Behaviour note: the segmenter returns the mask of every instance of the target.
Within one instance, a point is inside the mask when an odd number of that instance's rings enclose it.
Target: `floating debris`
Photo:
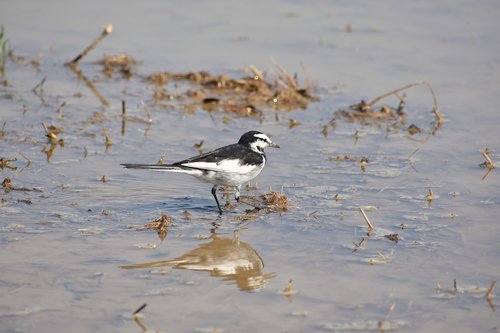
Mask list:
[[[486,149],[482,152],[481,152],[483,157],[485,160],[486,161],[478,165],[480,166],[480,167],[488,169],[493,169],[496,167],[489,155],[491,153],[489,149],[488,148],[484,148]]]
[[[489,155],[490,154],[490,150],[488,148],[484,148],[486,149],[482,152],[482,155],[485,160],[486,161],[479,165],[479,166],[487,169],[487,171],[482,178],[482,180],[486,179],[487,177],[496,166],[495,165],[491,159]]]
[[[291,129],[299,125],[301,123],[295,119],[289,119],[289,124],[288,128]]]
[[[13,171],[17,170],[17,167],[10,165],[11,162],[14,162],[18,160],[16,158],[8,159],[0,158],[0,169],[4,169],[5,168],[9,169]]]
[[[435,198],[434,194],[433,193],[432,189],[429,188],[428,190],[428,194],[425,196],[425,200],[428,202],[429,206],[433,203],[432,202]]]
[[[47,135],[45,135],[49,142],[49,146],[45,146],[41,151],[47,155],[47,160],[49,161],[55,151],[55,150],[57,146],[64,147],[65,143],[64,139],[62,138],[58,138],[58,136],[62,131],[62,129],[57,127],[53,125],[48,126],[44,123],[42,121],[42,125],[46,134]]]
[[[192,213],[191,213],[187,210],[185,210],[182,214],[185,220],[186,219],[190,219],[192,217]]]
[[[400,239],[400,238],[399,234],[395,233],[394,234],[390,234],[384,235],[384,237],[396,243],[398,243]]]
[[[407,129],[407,130],[410,135],[414,135],[422,132],[422,129],[415,125],[416,124],[411,124]]]
[[[360,102],[345,109],[340,109],[336,111],[330,123],[334,123],[339,118],[349,121],[368,125],[380,123],[382,121],[389,121],[393,122],[393,127],[397,128],[406,123],[406,113],[404,110],[406,103],[406,96],[400,96],[398,93],[409,88],[420,85],[426,85],[432,96],[434,105],[432,111],[436,122],[431,122],[430,136],[435,134],[436,130],[442,126],[443,120],[437,106],[437,101],[434,91],[429,83],[425,80],[421,80],[416,82],[408,84],[379,96],[368,102],[361,100]],[[378,109],[374,106],[381,100],[390,96],[396,96],[399,100],[399,105],[395,108],[383,103]],[[411,136],[425,131],[414,124],[405,129]],[[327,134],[328,124],[323,130],[323,135]]]
[[[53,125],[48,126],[44,123],[42,121],[42,125],[46,134],[46,136],[51,144],[61,144],[61,146],[64,146],[64,141],[65,140],[61,139],[58,140],[58,136],[62,131],[62,129],[57,127]]]
[[[289,296],[294,294],[296,293],[293,289],[292,283],[292,279],[291,278],[288,282],[287,286],[284,288],[283,293],[285,296]]]
[[[368,263],[371,265],[378,265],[385,264],[391,261],[392,261],[394,254],[394,249],[391,249],[390,253],[387,255],[385,255],[380,252],[378,252],[378,257],[374,257],[365,259],[363,259],[363,261]]]
[[[192,146],[197,150],[198,150],[198,151],[201,155],[203,151],[204,140],[202,140],[198,143],[196,143]]]
[[[162,241],[166,238],[168,230],[168,226],[169,227],[173,224],[171,218],[165,213],[163,213],[159,218],[151,222],[139,227],[133,226],[129,226],[129,229],[131,229],[139,231],[148,230],[156,230],[161,241]]]
[[[12,182],[10,178],[5,178],[2,182],[2,186],[3,188],[5,193],[8,193],[12,191],[30,191],[41,192],[43,191],[39,188],[18,187],[14,187]]]
[[[287,284],[287,285],[280,294],[284,295],[288,300],[290,303],[292,300],[292,296],[297,294],[299,292],[295,290],[294,291],[292,283],[292,279],[290,279]]]
[[[104,55],[103,58],[96,63],[103,66],[103,72],[107,77],[111,77],[113,73],[117,72],[121,74],[125,78],[130,78],[133,74],[133,69],[139,62],[135,59],[129,55],[125,53],[121,53],[114,55]]]

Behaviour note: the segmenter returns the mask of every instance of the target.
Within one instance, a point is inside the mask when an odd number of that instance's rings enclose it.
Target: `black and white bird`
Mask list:
[[[229,186],[235,188],[235,199],[239,202],[241,185],[255,178],[263,169],[266,163],[266,156],[264,152],[264,148],[269,147],[280,148],[277,144],[273,143],[267,135],[257,131],[249,131],[242,135],[237,143],[222,147],[212,151],[171,164],[120,164],[126,168],[139,169],[150,169],[159,171],[178,172],[191,175],[203,181],[215,184],[212,188],[211,192],[215,200],[220,214],[223,213],[217,197],[217,190],[218,186]]]

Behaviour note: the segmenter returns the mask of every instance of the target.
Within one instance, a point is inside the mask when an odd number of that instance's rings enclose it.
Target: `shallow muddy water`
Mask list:
[[[498,291],[487,301],[486,291],[500,275],[499,229],[500,175],[496,168],[486,175],[482,153],[486,147],[493,162],[500,163],[497,99],[500,79],[499,6],[495,1],[396,2],[342,1],[331,3],[315,1],[233,3],[228,1],[177,3],[126,1],[119,5],[85,2],[26,1],[0,4],[0,21],[14,56],[8,58],[0,92],[0,159],[13,160],[0,169],[0,180],[11,179],[0,190],[0,326],[2,332],[104,331],[109,332],[143,332],[131,314],[146,302],[140,321],[148,330],[166,332],[325,332],[380,331],[380,321],[387,332],[495,332],[500,330]],[[247,205],[238,205],[219,218],[209,186],[184,175],[122,169],[120,163],[172,162],[198,154],[193,145],[203,140],[204,152],[237,141],[240,135],[251,128],[268,133],[281,149],[267,149],[268,164],[256,180],[259,188],[241,192],[246,196],[281,190],[289,199],[289,210],[246,215]],[[300,86],[306,86],[303,67],[309,80],[317,86],[306,109],[278,110],[262,106],[262,119],[236,116],[221,110],[206,112],[199,103],[192,108],[188,98],[156,101],[153,94],[157,88],[146,79],[151,73],[167,71],[178,73],[201,71],[241,78],[249,64],[261,69],[270,78],[280,65],[299,77]],[[423,84],[406,90],[405,124],[393,120],[361,122],[335,116],[335,112],[420,79],[431,83],[444,122],[437,130],[431,93]],[[137,60],[129,79],[116,72],[108,78],[96,62],[123,51]],[[65,65],[97,37],[105,23],[112,23],[114,31],[77,64],[88,82]],[[162,242],[155,230],[136,230],[166,214],[174,220]],[[193,86],[183,81],[162,86],[170,94],[183,94]],[[60,128],[52,153],[42,123]],[[363,208],[375,228],[369,233],[359,208]],[[122,127],[122,100],[126,101],[128,121]],[[413,123],[423,131],[411,136],[406,129]],[[381,101],[397,108],[399,101],[393,96]],[[110,104],[104,107],[87,82]],[[33,88],[45,78],[41,91]],[[153,121],[147,124],[146,107]],[[291,292],[283,292],[291,279]]]

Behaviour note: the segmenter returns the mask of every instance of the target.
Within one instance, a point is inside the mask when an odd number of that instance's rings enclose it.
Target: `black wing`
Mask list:
[[[254,165],[261,164],[264,156],[252,150],[245,146],[238,144],[233,144],[231,145],[225,146],[217,149],[213,151],[209,152],[196,156],[171,164],[173,166],[180,166],[185,163],[196,162],[207,162],[216,163],[226,159],[238,159],[242,160],[242,164],[247,164]]]

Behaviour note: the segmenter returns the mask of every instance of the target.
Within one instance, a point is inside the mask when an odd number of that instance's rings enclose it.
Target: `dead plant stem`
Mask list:
[[[366,104],[370,107],[371,107],[379,101],[384,98],[388,97],[388,96],[397,94],[399,92],[418,85],[426,85],[429,90],[433,98],[434,108],[435,112],[438,110],[437,101],[434,91],[428,81],[424,80],[420,80],[403,86],[386,93],[375,98],[368,103]]]
[[[362,214],[364,218],[366,223],[367,223],[369,230],[373,230],[374,228],[373,224],[371,222],[364,211],[363,208],[360,207],[359,209]]]
[[[100,35],[86,48],[71,61],[67,64],[70,65],[75,65],[93,49],[94,49],[101,40],[105,37],[112,32],[112,26],[111,24],[107,24],[104,28]]]

